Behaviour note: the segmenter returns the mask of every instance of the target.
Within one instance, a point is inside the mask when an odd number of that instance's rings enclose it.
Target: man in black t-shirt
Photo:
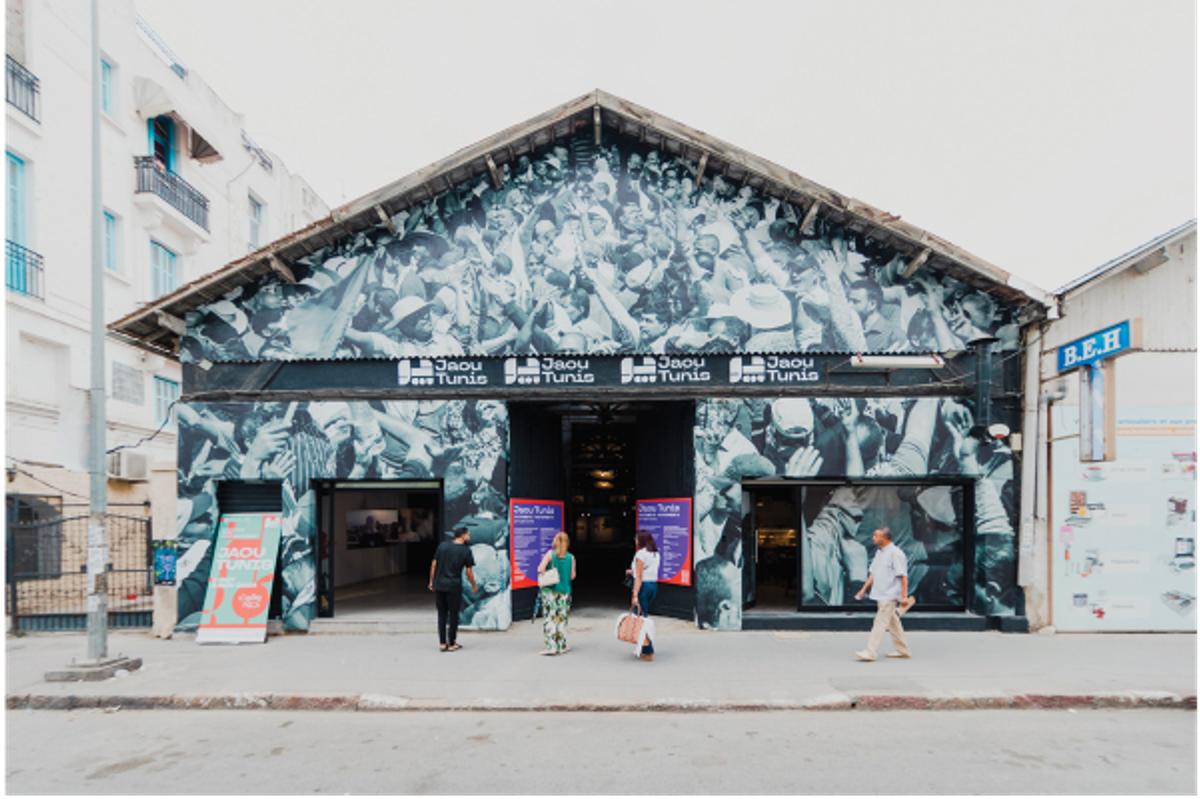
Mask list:
[[[477,592],[473,569],[475,562],[469,546],[470,533],[467,527],[459,527],[454,530],[454,540],[440,542],[431,565],[429,589],[435,592],[438,615],[438,631],[441,651],[455,651],[461,648],[456,639],[462,600],[462,577],[464,569],[473,593]]]

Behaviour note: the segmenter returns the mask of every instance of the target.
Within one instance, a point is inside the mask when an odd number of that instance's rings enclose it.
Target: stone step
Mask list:
[[[875,617],[873,613],[761,613],[748,612],[743,615],[743,630],[868,631],[870,631]],[[1000,629],[997,619],[965,613],[951,613],[928,612],[924,613],[908,613],[903,618],[903,625],[906,631],[984,631]]]
[[[423,619],[412,619],[390,620],[385,619],[343,620],[335,618],[319,618],[312,621],[309,628],[309,634],[340,634],[359,635],[382,634],[414,634],[419,633],[436,634],[436,616],[432,613]]]

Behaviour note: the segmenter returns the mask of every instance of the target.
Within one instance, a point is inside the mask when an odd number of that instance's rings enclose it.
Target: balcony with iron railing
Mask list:
[[[35,121],[39,121],[38,110],[40,95],[40,81],[35,75],[11,56],[6,54],[6,101],[13,106]]]
[[[38,299],[44,299],[43,276],[43,256],[10,240],[6,240],[7,263],[6,268],[6,283],[8,290],[14,293]]]
[[[160,161],[152,156],[134,156],[137,182],[135,192],[140,193],[151,193],[159,197],[205,231],[209,231],[208,217],[209,209],[209,199],[177,175],[166,170]]]

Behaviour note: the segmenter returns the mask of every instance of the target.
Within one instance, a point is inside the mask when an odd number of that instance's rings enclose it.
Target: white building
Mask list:
[[[48,503],[87,503],[91,292],[91,25],[87,3],[61,0],[7,0],[6,165],[7,189],[6,248],[7,494],[44,497]],[[100,4],[104,234],[104,319],[109,323],[268,242],[326,216],[329,209],[308,184],[247,136],[244,116],[230,109],[198,75],[188,69],[137,14],[132,0],[106,0]],[[109,503],[153,501],[156,537],[169,537],[174,528],[175,434],[167,409],[179,392],[180,368],[176,361],[109,337],[106,347],[108,448],[133,444],[161,430],[152,440],[111,459]]]
[[[1196,631],[1196,454],[1197,234],[1194,220],[1086,274],[1058,290],[1061,317],[1044,325],[1030,353],[1042,352],[1031,364],[1039,391],[1027,387],[1026,400],[1039,406],[1037,479],[1037,514],[1037,552],[1022,553],[1027,615],[1033,628],[1051,625],[1059,631]]]

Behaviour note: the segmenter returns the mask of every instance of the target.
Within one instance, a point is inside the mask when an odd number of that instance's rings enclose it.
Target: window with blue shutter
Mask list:
[[[101,108],[104,113],[111,115],[114,109],[113,102],[112,67],[107,61],[101,60]]]
[[[159,116],[148,120],[148,129],[150,154],[162,167],[166,171],[175,172],[174,133],[174,122],[169,116]]]
[[[116,240],[117,234],[116,220],[114,216],[108,212],[104,212],[103,216],[104,252],[104,264],[106,269],[114,272],[118,271],[117,258],[117,244]]]

